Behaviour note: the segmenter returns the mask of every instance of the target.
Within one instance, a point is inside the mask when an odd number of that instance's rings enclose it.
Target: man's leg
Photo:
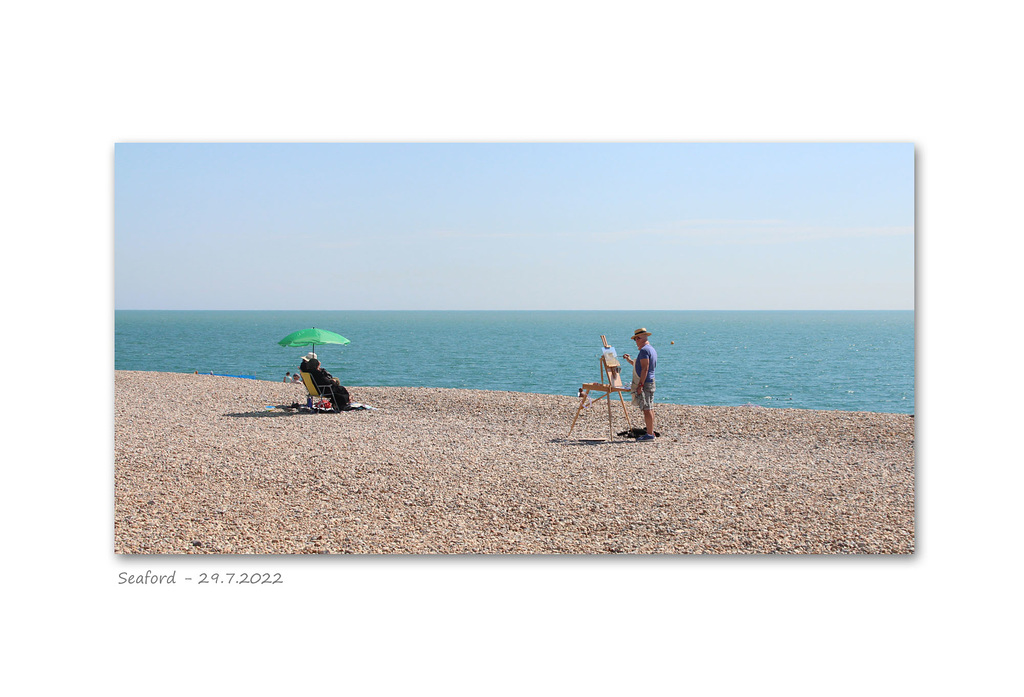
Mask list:
[[[643,410],[644,421],[647,433],[654,436],[654,415],[653,410]]]

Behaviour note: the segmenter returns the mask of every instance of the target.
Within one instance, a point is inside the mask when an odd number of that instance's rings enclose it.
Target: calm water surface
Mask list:
[[[914,312],[708,312],[686,311],[630,312],[491,312],[115,311],[114,369],[241,375],[276,381],[297,369],[300,356],[310,349],[282,348],[276,342],[292,331],[313,326],[336,331],[352,341],[349,345],[316,347],[324,366],[348,386],[425,386],[575,395],[580,383],[599,380],[600,335],[604,334],[619,353],[637,353],[630,334],[636,327],[647,326],[658,354],[656,402],[729,406],[748,404],[779,407],[903,413],[914,413]]]

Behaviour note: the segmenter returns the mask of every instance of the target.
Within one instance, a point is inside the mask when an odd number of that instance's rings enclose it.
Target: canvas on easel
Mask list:
[[[623,398],[622,393],[630,390],[622,385],[621,374],[621,366],[615,353],[615,349],[609,345],[605,335],[601,335],[603,349],[599,361],[600,383],[583,383],[581,390],[581,399],[567,436],[570,437],[582,410],[591,404],[607,398],[609,431],[609,440],[614,440],[612,421],[611,394],[618,394],[629,430],[632,430],[631,420]],[[591,400],[590,392],[599,392],[604,393]]]

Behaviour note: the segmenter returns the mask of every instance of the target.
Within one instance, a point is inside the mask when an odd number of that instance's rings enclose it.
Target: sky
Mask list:
[[[115,147],[115,309],[370,310],[906,310],[914,309],[915,150],[909,143],[118,143]]]

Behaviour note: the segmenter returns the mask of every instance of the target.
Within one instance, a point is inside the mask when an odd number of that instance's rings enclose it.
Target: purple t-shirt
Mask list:
[[[645,358],[648,359],[648,372],[644,384],[654,382],[655,378],[655,369],[657,361],[657,355],[655,349],[649,344],[647,344],[639,350],[635,363],[634,370],[638,376],[641,374],[642,369],[640,361]]]

